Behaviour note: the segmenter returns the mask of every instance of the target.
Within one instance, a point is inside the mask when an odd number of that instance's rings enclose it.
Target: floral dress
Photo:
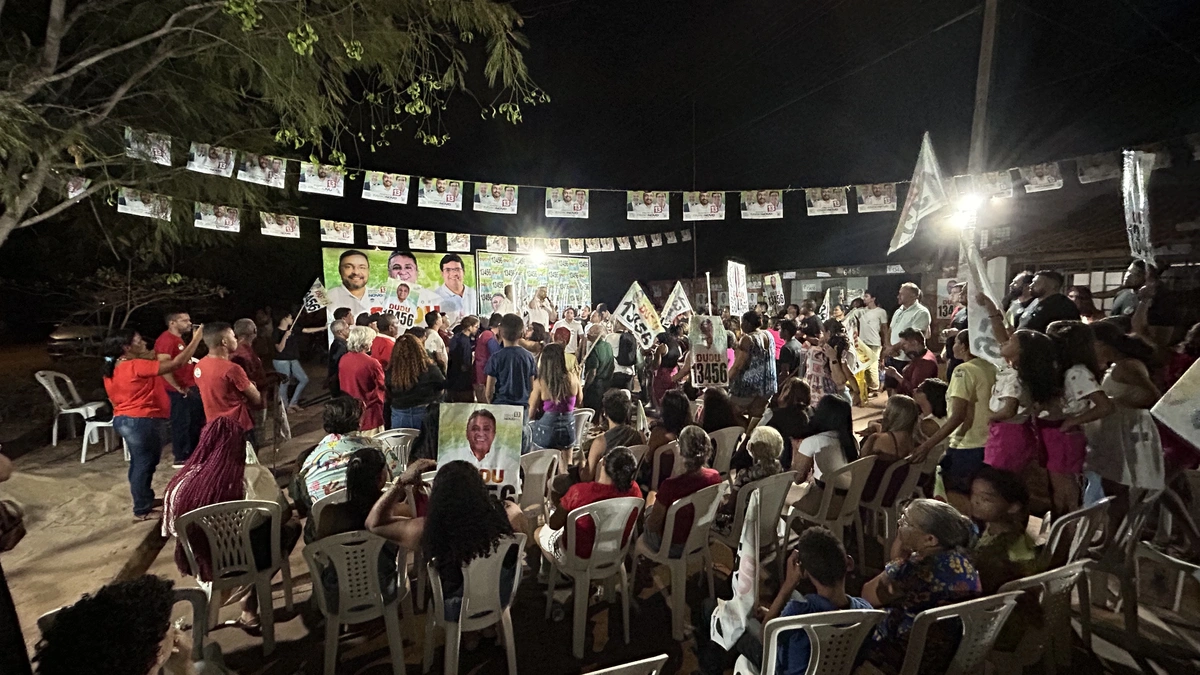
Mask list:
[[[749,335],[751,344],[746,365],[730,383],[729,394],[734,397],[745,398],[761,397],[769,399],[776,393],[777,385],[776,364],[773,356],[774,348],[770,335],[762,330]]]

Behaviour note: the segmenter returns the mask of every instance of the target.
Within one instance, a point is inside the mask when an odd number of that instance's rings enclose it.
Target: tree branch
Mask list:
[[[142,79],[166,60],[175,55],[174,51],[166,48],[164,43],[156,52],[154,57],[150,59],[124,81],[109,97],[97,115],[85,124],[89,127],[94,127],[104,121],[120,101],[138,81]]]
[[[17,222],[12,229],[19,229],[31,226],[53,217],[59,213],[87,198],[104,188],[115,183],[115,181],[100,181],[75,197],[65,200],[48,210],[30,218]]]
[[[66,8],[66,0],[51,0],[48,14],[47,27],[43,45],[42,64],[42,72],[46,75],[52,74],[57,67],[60,54],[61,44],[65,29],[64,19]]]

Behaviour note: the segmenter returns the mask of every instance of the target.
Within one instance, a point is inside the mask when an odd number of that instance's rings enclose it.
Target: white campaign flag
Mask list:
[[[731,315],[738,318],[750,309],[745,265],[732,261],[728,261],[726,278],[730,311]]]
[[[756,606],[759,586],[759,519],[761,490],[755,490],[748,499],[737,555],[738,565],[731,578],[733,597],[727,601],[719,599],[712,615],[710,629],[710,638],[727,650],[733,649],[738,640],[744,632]]]
[[[925,132],[918,159],[905,201],[901,212],[899,221],[888,250],[889,255],[912,241],[920,223],[949,204],[942,173],[936,158],[929,133]]]
[[[967,313],[970,341],[970,350],[972,354],[989,362],[998,367],[1007,366],[1006,362],[1000,353],[1000,345],[993,332],[987,309],[976,301],[977,294],[981,292],[993,302],[996,307],[1001,307],[1001,296],[997,292],[987,274],[986,267],[976,246],[968,237],[964,237],[962,249],[966,254],[968,278],[968,290],[965,309]]]
[[[303,302],[303,311],[310,313],[314,313],[328,306],[329,302],[326,293],[326,291],[319,277],[314,282],[305,296]]]
[[[661,317],[661,322],[665,325],[670,325],[677,316],[686,313],[692,313],[693,309],[680,281],[677,281],[666,302]]]
[[[1150,223],[1148,197],[1148,184],[1155,161],[1155,153],[1127,149],[1124,153],[1124,166],[1122,186],[1127,233],[1132,257],[1145,261],[1149,266],[1155,266],[1154,254],[1150,234]]]
[[[648,350],[653,344],[655,337],[663,330],[657,311],[636,280],[631,286],[617,307],[614,313],[615,318],[628,328],[638,340],[640,347]]]
[[[1196,361],[1162,397],[1151,410],[1151,414],[1162,424],[1193,445],[1200,446],[1200,415],[1196,403],[1200,398],[1200,361]]]

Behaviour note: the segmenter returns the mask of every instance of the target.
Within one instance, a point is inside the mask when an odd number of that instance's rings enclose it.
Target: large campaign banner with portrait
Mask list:
[[[719,316],[703,315],[693,315],[690,322],[688,336],[692,354],[692,365],[691,378],[694,386],[713,386],[724,387],[728,385],[728,370],[729,366],[728,355],[727,333]]]
[[[520,492],[520,460],[525,410],[520,406],[482,404],[478,403],[441,403],[439,407],[438,456],[438,469],[453,461],[465,461],[478,468],[487,489],[500,499],[517,500]]]
[[[332,323],[337,308],[348,307],[355,318],[364,313],[383,313],[395,315],[403,330],[423,322],[425,313],[434,310],[445,312],[452,326],[465,316],[473,314],[478,305],[474,261],[471,257],[435,252],[421,252],[324,248],[322,252],[325,287],[328,299],[328,322]]]
[[[479,303],[477,310],[481,316],[488,316],[494,312],[523,314],[540,287],[546,289],[546,296],[560,312],[566,307],[578,308],[584,305],[591,306],[590,258],[585,256],[539,255],[477,251],[475,255],[478,279]]]

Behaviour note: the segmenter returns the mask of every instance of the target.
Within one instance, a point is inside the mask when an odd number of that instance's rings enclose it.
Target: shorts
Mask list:
[[[532,442],[536,447],[549,449],[569,449],[575,445],[575,426],[574,417],[571,412],[545,412],[542,417],[532,422]]]
[[[1028,465],[1038,459],[1038,442],[1029,423],[992,422],[989,426],[989,432],[984,455],[984,463],[996,469],[1019,473]]]
[[[1037,424],[1040,438],[1046,453],[1046,467],[1049,472],[1061,474],[1078,474],[1082,472],[1087,452],[1087,441],[1084,432],[1078,429],[1064,433],[1060,429],[1061,421],[1049,421],[1039,420]]]
[[[940,463],[943,484],[946,490],[964,494],[970,494],[972,481],[984,464],[985,448],[949,448]]]

